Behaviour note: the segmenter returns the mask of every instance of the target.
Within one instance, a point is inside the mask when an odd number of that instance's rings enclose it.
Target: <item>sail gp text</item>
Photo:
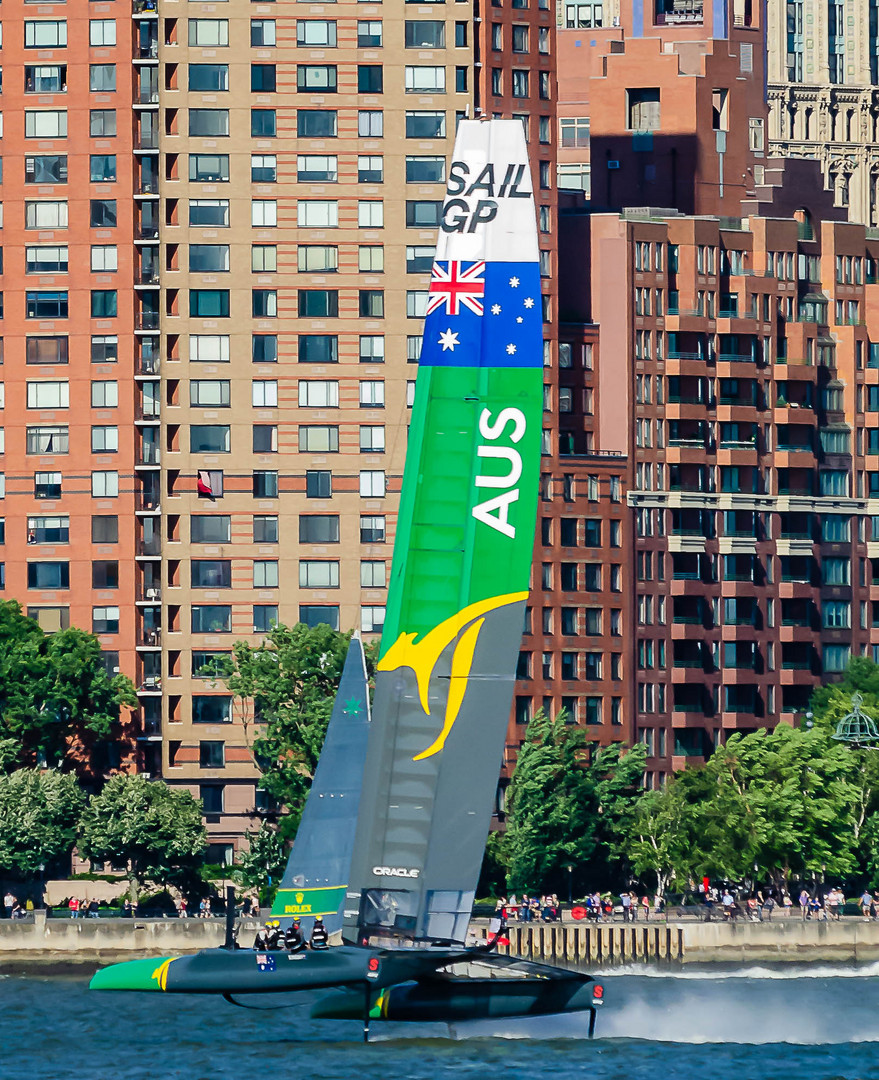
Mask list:
[[[522,458],[515,446],[481,445],[477,447],[477,457],[481,459],[500,459],[508,465],[506,475],[476,475],[475,482],[476,488],[504,489],[497,495],[474,506],[470,512],[474,518],[511,539],[515,539],[515,528],[509,521],[510,506],[519,499],[518,484],[522,474]],[[516,408],[503,408],[493,422],[490,411],[486,408],[480,414],[478,428],[480,436],[489,442],[494,442],[505,435],[515,444],[519,443],[525,433],[527,425],[524,413]],[[510,433],[505,430],[509,424],[513,425]]]
[[[487,163],[473,181],[469,180],[470,168],[465,162],[456,161],[451,164],[446,190],[448,195],[463,197],[448,199],[443,206],[441,228],[446,233],[474,233],[478,226],[492,221],[498,214],[498,200],[504,198],[527,199],[532,196],[530,184],[526,184],[527,190],[519,188],[527,174],[527,166],[523,164],[508,164],[502,174],[499,166],[496,179],[495,165]],[[481,196],[474,202],[474,195]]]

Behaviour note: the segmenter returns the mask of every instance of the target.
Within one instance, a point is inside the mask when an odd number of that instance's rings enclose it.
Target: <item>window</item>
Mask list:
[[[359,361],[362,363],[383,363],[385,358],[384,341],[384,336],[361,336],[359,340]]]
[[[590,121],[588,117],[582,118],[564,118],[559,120],[560,138],[560,146],[567,148],[587,148],[590,144]]]
[[[381,65],[371,64],[359,64],[357,67],[357,85],[358,93],[381,93],[383,89],[383,70]]]
[[[311,605],[299,604],[299,621],[310,627],[321,625],[329,625],[331,629],[338,630],[339,626],[339,607],[330,605]]]
[[[529,71],[522,69],[513,69],[511,73],[512,77],[512,96],[515,98],[527,98],[529,95]]]
[[[195,633],[226,633],[231,632],[231,605],[193,605],[191,611],[191,630]]]
[[[91,451],[97,453],[118,452],[118,430],[117,426],[96,425],[91,427]]]
[[[99,272],[115,272],[118,268],[118,253],[116,245],[92,245],[90,252],[90,261],[92,271]]]
[[[228,46],[229,40],[228,19],[188,19],[188,42],[189,46],[206,47]],[[253,20],[250,25],[253,27]]]
[[[89,134],[94,137],[114,137],[117,133],[116,113],[115,110],[102,110],[90,110]]]
[[[256,318],[264,318],[277,317],[278,312],[277,303],[277,290],[267,289],[254,289],[252,292],[252,315]]]
[[[406,156],[406,182],[417,183],[445,183],[445,158],[437,156]]]
[[[221,651],[193,650],[191,654],[191,670],[193,678],[214,679],[223,671],[226,659],[231,654]]]
[[[405,89],[407,93],[445,93],[445,68],[440,66],[413,66],[405,66]]]
[[[251,249],[252,257],[252,271],[256,273],[274,272],[277,271],[277,245],[253,245]]]
[[[383,180],[383,157],[376,155],[360,155],[358,158],[358,183],[381,183]]]
[[[360,110],[358,113],[358,133],[360,137],[383,137],[383,112],[375,110]]]
[[[230,403],[230,380],[190,380],[190,405],[212,408],[217,407],[228,407]]]
[[[384,470],[361,470],[359,478],[359,490],[361,497],[383,497],[386,493],[386,476]]]
[[[359,385],[359,403],[361,408],[383,408],[385,404],[384,381],[379,381],[369,380],[367,381],[361,381]]]
[[[276,110],[263,108],[251,108],[251,136],[264,138],[275,137],[277,133],[277,125]]]
[[[648,89],[630,89],[626,91],[628,111],[628,128],[633,131],[645,133],[658,131],[660,127],[660,92],[658,88]]]
[[[112,182],[116,180],[116,155],[101,154],[101,155],[90,155],[90,182]],[[64,178],[66,181],[66,157],[64,163]],[[33,182],[41,182],[37,180]]]
[[[34,516],[28,518],[27,529],[27,540],[29,544],[53,544],[69,542],[69,518],[65,516]]]
[[[435,248],[427,246],[407,246],[406,251],[406,269],[408,273],[430,273],[433,264],[435,253]]]
[[[232,718],[231,697],[216,695],[194,695],[192,701],[192,723],[208,723],[212,724],[229,723]],[[216,790],[222,793],[222,788],[216,788]]]
[[[298,448],[300,452],[315,452],[319,453],[338,452],[339,446],[338,427],[333,425],[300,425],[298,431]]]
[[[91,290],[90,301],[90,313],[92,318],[98,318],[103,319],[116,317],[117,313],[117,290]]]
[[[358,201],[358,224],[360,227],[377,228],[383,227],[383,203],[376,201]]]
[[[312,200],[299,200],[297,204],[297,224],[301,227],[338,227],[338,205],[337,201]]]
[[[382,25],[381,21],[375,20],[359,20],[357,24],[357,43],[359,48],[382,47]]]
[[[229,91],[229,69],[228,64],[212,64],[190,63],[188,69],[188,87],[189,91],[214,92]]]
[[[406,200],[406,227],[425,228],[437,228],[440,222],[442,203],[438,201]]]
[[[24,25],[25,43],[25,48],[46,48],[63,47],[67,45],[67,26],[65,20],[42,20],[36,21],[26,20]]]
[[[189,248],[189,272],[205,273],[228,272],[230,265],[230,245],[202,244],[191,244]]]
[[[25,110],[25,137],[30,138],[50,138],[67,137],[67,110]]]
[[[116,24],[114,20],[98,19],[93,19],[89,21],[89,43],[93,46],[111,46],[116,44]]]
[[[32,589],[69,589],[69,562],[29,562],[27,566],[27,588]]]
[[[386,610],[385,606],[370,605],[361,607],[361,631],[365,633],[382,633],[386,614]]]
[[[252,384],[252,404],[256,407],[277,407],[278,403],[278,381],[254,380]]]
[[[275,20],[251,19],[251,46],[257,47],[272,46],[276,45],[276,27]]]
[[[359,430],[359,443],[361,452],[385,452],[385,430],[384,426],[361,426]]]
[[[61,497],[61,490],[62,480],[61,473],[57,472],[37,472],[34,476],[34,497],[40,499],[57,499]]]
[[[274,183],[277,179],[277,168],[276,155],[251,155],[251,178],[254,183]]]
[[[360,564],[360,575],[361,587],[368,588],[384,588],[386,585],[386,564],[384,561],[364,560]]]
[[[748,124],[749,142],[749,149],[753,152],[759,155],[763,153],[764,149],[764,118],[749,118]]]
[[[67,155],[37,155],[25,157],[25,182],[29,184],[44,184],[67,183]]]
[[[49,274],[59,272],[65,274],[68,270],[68,247],[66,246],[26,247],[25,252],[25,268],[27,273],[40,273]]]
[[[386,522],[384,516],[361,516],[360,521],[360,542],[368,544],[384,542],[386,537]]]
[[[382,290],[366,289],[361,289],[359,292],[359,315],[363,318],[381,318],[384,314],[384,294]]]
[[[230,452],[230,427],[226,425],[201,425],[195,424],[190,426],[190,453],[225,453]]]
[[[27,386],[27,407],[34,409],[53,409],[69,407],[69,382],[65,381],[42,381],[38,382],[28,381]]]
[[[196,543],[228,543],[231,539],[231,517],[227,515],[199,514],[191,516],[190,523],[191,542]]]
[[[200,768],[220,769],[225,766],[225,743],[221,741],[199,741],[199,762]],[[217,811],[207,808],[213,796],[209,796],[207,801],[202,797],[204,813],[222,812],[222,807]],[[218,791],[222,794],[223,788],[217,785],[206,787],[212,793]]]
[[[93,408],[110,408],[118,406],[118,383],[115,381],[105,381],[93,381],[91,384],[91,404]]]
[[[303,363],[338,363],[338,337],[331,335],[300,335],[298,341],[298,362]]]
[[[297,45],[301,46],[324,47],[335,47],[337,43],[337,25],[335,21],[298,19],[296,24],[297,36]],[[360,35],[359,28],[364,24],[358,22],[358,38]],[[381,27],[380,21],[377,25]]]
[[[68,337],[27,337],[26,342],[26,363],[31,364],[53,364],[60,363],[65,365],[68,361]]]
[[[339,588],[339,565],[338,561],[322,560],[299,560],[299,584],[301,588]]]
[[[299,542],[316,544],[333,543],[338,543],[340,538],[339,519],[338,515],[299,515]]]
[[[190,565],[191,587],[196,588],[231,588],[231,560],[225,559],[193,559]]]
[[[441,21],[433,21],[421,20],[419,21],[406,21],[404,33],[405,48],[445,48],[445,24]]]
[[[197,182],[228,182],[230,177],[229,164],[229,155],[205,154],[189,154],[189,180]]]
[[[205,200],[195,199],[189,201],[189,224],[195,226],[222,227],[229,227],[229,200]]]
[[[219,362],[226,363],[230,361],[230,339],[228,335],[190,335],[189,342],[189,361],[194,362],[215,363]]]
[[[91,227],[115,227],[117,222],[116,200],[102,199],[94,199],[90,201],[90,223]]]
[[[278,609],[277,605],[253,605],[253,626],[254,632],[263,633],[269,633],[274,626],[278,625]]]
[[[334,155],[298,155],[297,160],[297,178],[299,182],[336,182],[338,178],[338,158]]]
[[[298,403],[300,407],[339,407],[339,385],[337,381],[322,381],[300,380],[298,386]]]
[[[323,499],[332,497],[332,473],[328,470],[306,470],[306,497]]]
[[[335,93],[337,89],[337,65],[322,65],[300,64],[297,67],[297,91],[302,92]]]
[[[310,245],[299,244],[297,255],[298,271],[303,272],[336,272],[338,268],[338,247],[334,246]]]
[[[69,435],[67,426],[51,425],[43,425],[39,426],[27,426],[26,431],[26,454],[65,454],[69,452]]]
[[[211,138],[229,136],[229,109],[210,109],[190,108],[189,113],[189,135]]]
[[[277,498],[279,490],[277,471],[255,470],[252,475],[252,493],[255,497],[262,498]]]
[[[223,289],[191,289],[189,293],[189,312],[191,317],[195,317],[212,319],[217,318],[229,318],[230,291]]]
[[[255,543],[277,543],[279,539],[278,517],[275,515],[255,515],[253,519],[253,539]]]
[[[94,607],[92,618],[92,632],[96,634],[119,634],[119,629],[120,611],[119,607],[104,606],[106,607]]]
[[[297,135],[301,138],[313,137],[317,138],[326,137],[335,137],[337,133],[337,114],[334,110],[297,109]]]
[[[442,138],[446,137],[446,117],[444,112],[426,111],[407,111],[405,115],[405,130],[407,138],[420,139]]]
[[[27,229],[42,229],[49,230],[59,228],[66,228],[68,223],[68,205],[65,199],[64,201],[26,201],[25,206],[25,224]]]
[[[119,585],[118,560],[99,560],[92,562],[92,589],[118,589]]]

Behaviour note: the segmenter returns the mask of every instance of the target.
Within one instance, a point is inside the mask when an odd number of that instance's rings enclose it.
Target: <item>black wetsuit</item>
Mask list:
[[[310,945],[313,950],[318,950],[325,949],[329,947],[327,931],[322,921],[316,921],[313,927],[310,940]]]
[[[284,937],[284,944],[288,952],[293,953],[297,953],[302,951],[307,947],[302,937],[301,932],[298,926],[291,925],[286,931]]]

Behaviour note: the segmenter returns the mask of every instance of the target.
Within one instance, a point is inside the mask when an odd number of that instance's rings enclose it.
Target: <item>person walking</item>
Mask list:
[[[868,889],[865,889],[860,898],[860,904],[863,916],[865,920],[869,920],[871,916],[870,912],[873,902],[872,897]]]
[[[810,895],[807,889],[804,887],[799,894],[798,901],[801,912],[801,920],[806,922],[810,917]]]

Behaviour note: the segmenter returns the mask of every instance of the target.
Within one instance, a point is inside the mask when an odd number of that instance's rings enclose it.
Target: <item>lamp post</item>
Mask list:
[[[569,886],[568,891],[568,898],[569,908],[572,904],[572,877],[574,866],[568,863],[565,868],[568,873]]]
[[[45,864],[41,862],[39,865],[40,880],[39,878],[39,895],[38,902],[41,909],[45,907],[45,903],[44,899],[45,895]]]

